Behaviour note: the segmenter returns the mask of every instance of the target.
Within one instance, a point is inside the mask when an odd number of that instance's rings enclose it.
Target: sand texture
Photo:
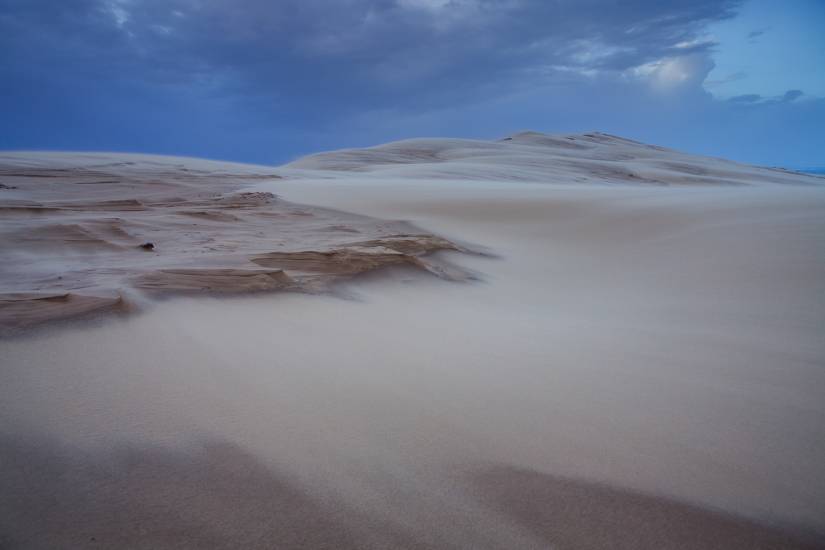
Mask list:
[[[820,184],[822,178],[780,170],[753,167],[719,159],[698,157],[601,133],[553,136],[526,131],[498,141],[419,139],[402,141],[371,148],[331,152],[308,156],[279,169],[190,159],[116,154],[8,153],[0,156],[0,208],[4,222],[0,227],[0,252],[6,260],[0,270],[0,332],[14,331],[49,321],[108,309],[122,311],[138,309],[133,289],[163,292],[325,291],[336,280],[389,265],[413,265],[445,278],[466,279],[469,275],[454,267],[422,258],[437,250],[457,250],[457,245],[402,222],[393,222],[284,201],[271,192],[240,191],[261,182],[289,178],[369,179],[525,182],[587,184],[689,185]]]
[[[458,249],[453,243],[423,232],[408,223],[388,221],[284,201],[269,192],[243,192],[238,189],[258,182],[280,178],[270,168],[124,155],[34,155],[0,155],[0,213],[0,254],[5,259],[0,269],[0,330],[13,330],[102,310],[125,311],[136,308],[135,290],[161,292],[242,292],[283,290],[303,292],[323,292],[336,280],[390,265],[402,264],[418,267],[447,278],[465,278],[460,270],[422,258],[433,251]]]
[[[308,156],[289,164],[285,168],[316,170],[328,172],[352,172],[389,178],[403,178],[513,182],[667,185],[707,185],[816,184],[821,178],[780,169],[750,166],[723,159],[697,156],[600,132],[565,135],[549,135],[536,132],[523,132],[497,141],[484,141],[460,139],[409,139],[368,148],[336,151]]]
[[[48,205],[57,211],[3,213],[3,307],[24,324],[60,311],[86,317],[10,334],[0,344],[0,549],[101,548],[461,549],[794,550],[825,548],[825,179],[690,156],[601,134],[572,136],[526,135],[500,142],[433,139],[316,155],[276,169],[156,157],[33,153],[0,154],[0,161],[27,176],[4,175],[3,205]],[[59,177],[42,177],[55,162],[64,168]],[[109,173],[65,179],[80,170]],[[71,277],[80,286],[61,287],[60,277]],[[148,239],[158,246],[151,252],[137,247]]]

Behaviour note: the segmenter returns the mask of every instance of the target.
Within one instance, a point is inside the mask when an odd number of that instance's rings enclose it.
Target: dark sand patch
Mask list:
[[[369,513],[357,497],[349,501],[336,500],[306,491],[292,475],[275,470],[236,444],[215,441],[183,448],[130,445],[97,452],[82,451],[44,440],[0,437],[0,546],[3,550],[53,548],[122,548],[126,549],[205,548],[355,549],[360,548],[455,548],[456,541],[434,509],[430,527],[410,522],[412,518],[388,518]],[[677,501],[584,481],[567,479],[503,465],[470,476],[458,471],[450,483],[453,496],[459,496],[468,509],[488,509],[490,513],[465,515],[459,507],[445,511],[460,530],[480,533],[499,525],[502,532],[515,529],[533,537],[518,548],[673,550],[697,549],[742,550],[812,550],[825,547],[823,540]],[[398,486],[377,483],[373,488],[389,494],[416,495],[414,488]],[[473,548],[515,548],[493,540],[474,540]],[[413,499],[409,504],[412,509],[423,504]],[[417,515],[417,522],[429,520]]]
[[[729,550],[811,550],[825,548],[825,539],[765,525],[716,511],[669,499],[600,484],[563,478],[508,466],[497,466],[475,477],[474,482],[480,491],[481,498],[501,513],[513,519],[547,543],[548,547],[562,549],[667,550],[708,549]]]
[[[371,522],[339,504],[308,495],[291,477],[274,471],[238,446],[223,442],[212,442],[185,451],[159,447],[123,447],[96,454],[71,449],[42,440],[35,441],[6,437],[0,439],[0,546],[3,550],[52,548],[187,549],[281,548],[286,549],[354,549],[366,547],[358,541],[353,526],[367,527]],[[372,528],[382,533],[383,547],[415,547],[378,521]]]

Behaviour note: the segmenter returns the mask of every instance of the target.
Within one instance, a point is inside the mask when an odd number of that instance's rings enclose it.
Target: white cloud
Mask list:
[[[635,67],[626,72],[626,75],[647,81],[652,88],[659,92],[670,92],[680,89],[699,86],[712,68],[713,64],[707,54],[691,54],[691,55],[667,57]]]
[[[105,0],[104,5],[105,9],[111,14],[118,28],[122,28],[131,18],[129,7],[130,7],[131,0]]]

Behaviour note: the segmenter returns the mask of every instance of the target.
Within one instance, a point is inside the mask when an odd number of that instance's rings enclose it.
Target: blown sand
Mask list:
[[[491,253],[485,256],[440,251],[436,257],[477,276],[476,282],[448,282],[408,268],[391,267],[338,286],[335,295],[259,294],[229,298],[183,297],[151,303],[132,316],[97,317],[0,342],[1,372],[0,531],[9,547],[529,548],[821,548],[825,522],[825,192],[820,186],[581,186],[372,174],[340,175],[288,166],[282,180],[255,182],[246,191],[276,193],[287,201],[413,223],[443,238]]]

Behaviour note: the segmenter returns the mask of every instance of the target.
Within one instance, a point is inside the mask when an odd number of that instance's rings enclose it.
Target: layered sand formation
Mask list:
[[[49,320],[72,317],[103,310],[125,311],[135,306],[136,289],[153,293],[282,291],[325,292],[335,281],[386,266],[402,264],[424,269],[440,277],[461,279],[467,275],[445,264],[422,258],[434,251],[460,249],[451,242],[426,233],[407,223],[388,221],[284,201],[269,192],[242,192],[238,189],[281,177],[267,168],[178,159],[125,155],[76,155],[25,154],[0,156],[0,213],[0,253],[5,260],[0,268],[0,331],[29,327]]]

